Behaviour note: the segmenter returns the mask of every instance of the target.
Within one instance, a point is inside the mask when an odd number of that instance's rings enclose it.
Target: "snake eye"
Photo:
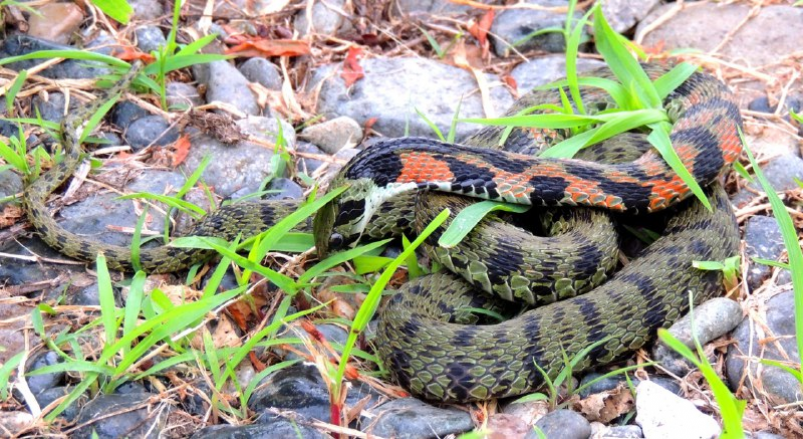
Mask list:
[[[344,239],[342,235],[338,233],[332,233],[332,234],[329,239],[329,243],[328,245],[331,250],[336,250],[341,249],[344,244]]]

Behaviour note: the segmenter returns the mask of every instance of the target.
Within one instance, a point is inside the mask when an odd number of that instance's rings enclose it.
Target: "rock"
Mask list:
[[[296,16],[294,23],[295,30],[299,32],[302,37],[311,33],[327,36],[334,36],[343,23],[347,16],[343,9],[345,5],[345,0],[329,0],[325,2],[315,2],[312,7],[311,19],[308,17],[306,8],[301,9]]]
[[[67,59],[38,73],[40,75],[52,79],[93,79],[110,73],[109,69],[102,64],[84,60],[77,60]],[[13,35],[3,40],[0,49],[0,54],[2,58],[21,55],[44,50],[74,50],[73,47],[59,44],[25,35]],[[18,71],[25,69],[30,69],[44,61],[43,59],[32,59],[4,65],[5,67]]]
[[[789,155],[800,156],[800,146],[797,137],[783,129],[777,124],[768,124],[761,128],[758,132],[750,134],[746,134],[747,143],[755,156],[765,159],[770,159],[784,155]]]
[[[536,420],[541,418],[549,412],[549,405],[544,401],[529,401],[531,402],[514,403],[508,404],[502,408],[502,413],[515,416],[523,421],[528,426],[535,424]]]
[[[628,425],[624,426],[607,427],[597,435],[593,435],[590,439],[627,438],[643,438],[644,436],[640,427],[636,425]]]
[[[126,130],[124,135],[126,140],[133,150],[137,151],[151,145],[162,146],[166,146],[175,142],[179,137],[179,133],[177,128],[171,124],[160,115],[148,115],[133,122]]]
[[[63,382],[65,377],[65,372],[55,372],[38,375],[30,375],[31,372],[46,366],[57,364],[62,362],[61,358],[54,351],[46,351],[34,359],[28,367],[28,375],[26,378],[29,389],[34,396],[46,390],[57,386]]]
[[[700,439],[713,439],[718,438],[721,431],[720,427],[716,420],[700,412],[692,402],[679,397],[649,381],[642,381],[636,388],[636,405],[637,411],[636,422],[641,428],[645,437],[652,439],[673,439],[677,438]]]
[[[53,387],[47,389],[36,395],[36,399],[41,409],[45,409],[49,405],[55,401],[67,395],[72,391],[72,387]],[[81,406],[85,405],[88,399],[88,398],[85,392],[84,394],[71,404],[58,416],[69,422],[72,422],[78,414]]]
[[[320,160],[301,156],[296,162],[296,166],[297,172],[310,175],[326,162]],[[325,153],[318,148],[318,147],[311,143],[303,141],[298,141],[296,148],[296,152],[326,156]]]
[[[753,261],[754,257],[777,261],[785,249],[782,235],[775,217],[756,215],[749,218],[746,223],[744,235],[745,247],[745,254],[748,258],[747,283],[751,291],[756,289],[771,275],[772,267]],[[788,276],[789,270],[783,270]]]
[[[97,36],[86,44],[86,49],[92,51],[92,52],[110,56],[116,51],[122,51],[125,46],[120,45],[115,37],[105,31],[99,31]]]
[[[348,338],[348,331],[337,325],[331,324],[316,324],[315,327],[322,336],[328,342],[337,350],[345,344]],[[286,360],[290,360],[305,359],[292,351],[286,351],[282,349],[276,349],[277,354],[281,356]],[[293,348],[304,354],[309,354],[309,352],[303,344],[296,344]]]
[[[76,421],[77,425],[87,424],[73,431],[71,437],[78,439],[100,438],[98,439],[125,437],[154,438],[160,437],[165,426],[171,409],[169,404],[148,402],[150,398],[158,395],[147,393],[119,395],[121,394],[100,395],[85,405],[81,410]]]
[[[0,172],[0,199],[14,195],[22,192],[23,188],[23,184],[22,177],[15,172],[6,171],[4,172]],[[7,204],[0,202],[0,213]]]
[[[514,415],[500,413],[491,415],[488,419],[485,430],[489,435],[485,437],[504,438],[523,438],[533,427],[522,420],[522,419]]]
[[[66,280],[73,278],[85,271],[83,267],[70,265],[37,263],[14,258],[5,258],[0,266],[0,279],[3,279],[6,285],[14,285],[37,284],[42,285],[33,290],[48,294],[58,295],[68,287]],[[48,246],[37,236],[27,239],[9,240],[9,242],[0,244],[0,252],[29,256],[35,254],[43,258],[64,259],[62,255]],[[21,337],[22,331],[13,330],[7,336],[14,339]],[[18,352],[11,348],[11,340],[1,340],[10,352]],[[0,318],[4,312],[16,308],[9,305],[4,309],[0,306]],[[43,280],[56,280],[51,283],[42,283]],[[0,328],[0,336],[3,332],[3,328]]]
[[[309,126],[303,129],[299,137],[316,145],[329,154],[335,154],[344,147],[353,147],[357,145],[362,141],[363,133],[361,126],[354,120],[346,116],[342,116],[317,124]]]
[[[673,324],[669,329],[669,333],[674,336],[682,343],[695,351],[695,338],[702,346],[730,332],[741,322],[743,315],[740,303],[730,299],[719,297],[710,300],[695,308],[692,313],[688,314]],[[655,345],[653,349],[653,358],[675,375],[683,376],[693,368],[680,354],[659,341]],[[691,318],[693,314],[694,320],[694,333],[692,333]]]
[[[158,0],[130,0],[129,4],[130,4],[134,12],[130,20],[147,21],[157,20],[163,16],[165,12],[162,2]]]
[[[771,432],[762,431],[760,432],[756,432],[751,435],[752,439],[784,439],[783,436],[771,433]]]
[[[242,112],[249,115],[259,115],[261,112],[255,96],[248,86],[248,81],[239,70],[226,61],[216,61],[204,65],[196,66],[200,69],[208,71],[203,80],[207,85],[206,99],[208,103],[219,102],[230,105]]]
[[[135,30],[137,41],[137,46],[142,52],[149,53],[153,51],[158,51],[163,46],[167,44],[164,34],[160,28],[156,26],[138,26]]]
[[[359,150],[351,148],[353,149],[344,149],[339,151],[335,154],[333,158],[341,163],[331,163],[327,170],[326,174],[323,178],[323,181],[331,181],[342,168],[350,160],[359,153]]]
[[[29,413],[22,411],[0,411],[0,431],[9,432],[19,432],[27,429],[33,426],[34,420],[33,416]]]
[[[64,229],[73,233],[86,236],[91,236],[93,240],[114,245],[129,246],[131,242],[131,235],[112,231],[109,226],[122,227],[136,227],[138,216],[134,204],[130,200],[118,201],[118,194],[109,192],[97,192],[80,202],[62,208],[60,213],[64,220],[60,223]],[[163,193],[166,187],[180,188],[186,179],[179,173],[156,170],[143,170],[141,174],[128,185],[128,190],[135,192]],[[154,209],[149,210],[150,221],[146,221],[145,226],[152,230],[163,231],[164,223],[164,217]]]
[[[728,60],[737,61],[751,67],[755,67],[778,61],[799,48],[799,39],[789,29],[797,28],[803,20],[803,9],[785,5],[773,5],[762,7],[758,14],[739,27],[740,23],[750,14],[751,6],[746,4],[700,2],[699,4],[689,5],[645,36],[643,42],[646,47],[651,47],[660,43],[665,50],[680,49],[696,49],[706,52],[713,50],[735,30],[733,35],[718,53],[722,55]],[[675,5],[667,4],[657,8],[638,25],[637,36]]]
[[[455,409],[446,409],[434,407],[414,398],[402,398],[385,403],[368,411],[361,420],[361,430],[374,436],[403,439],[411,439],[439,437],[466,432],[473,428],[473,423],[468,412]]]
[[[111,113],[111,120],[113,124],[120,128],[127,129],[131,124],[137,120],[151,115],[151,113],[130,101],[122,101],[115,105]]]
[[[548,439],[588,439],[591,435],[591,425],[583,416],[576,412],[570,410],[560,409],[552,412],[541,418],[535,425],[544,435]],[[537,439],[541,436],[537,434],[535,429],[531,429],[524,438],[527,439]]]
[[[601,6],[604,16],[612,28],[619,33],[624,33],[634,27],[637,23],[643,19],[657,6],[661,3],[660,0],[606,0]]]
[[[254,392],[248,402],[249,409],[259,412],[269,408],[275,408],[283,410],[290,410],[308,418],[321,420],[326,422],[330,421],[330,414],[329,393],[326,385],[316,367],[309,364],[299,363],[273,373],[264,379]],[[363,398],[370,395],[372,399],[377,398],[368,386],[355,382],[350,385],[345,405],[352,407]],[[370,401],[367,407],[371,406]]]
[[[769,298],[764,307],[760,307],[755,318],[766,323],[767,332],[762,325],[752,325],[749,318],[745,318],[732,334],[735,343],[730,346],[726,358],[727,377],[732,389],[738,388],[743,383],[752,388],[759,394],[766,395],[773,405],[790,404],[803,399],[803,391],[793,375],[777,367],[761,364],[755,360],[759,358],[799,364],[800,358],[795,337],[794,291],[788,290]],[[783,354],[774,343],[762,342],[765,340],[776,340],[788,357]],[[745,364],[750,364],[749,375],[745,369]]]
[[[193,107],[203,105],[204,102],[197,89],[190,84],[179,82],[171,82],[166,85],[166,99],[169,109],[174,110],[183,111],[190,107]]]
[[[283,80],[277,66],[263,58],[252,58],[242,64],[239,68],[242,74],[251,82],[258,83],[271,90],[281,90]]]
[[[429,13],[435,15],[443,16],[444,15],[456,15],[468,12],[472,9],[469,5],[455,3],[448,0],[397,0],[392,3],[391,13],[402,15]]]
[[[535,32],[554,27],[563,28],[566,20],[566,12],[554,12],[546,10],[522,9],[508,9],[497,14],[491,27],[491,32],[494,50],[497,55],[504,57],[514,53],[511,45],[519,52],[538,50],[554,53],[565,52],[565,41],[562,32],[548,32],[532,37],[528,37]],[[540,6],[546,8],[565,8],[567,3],[562,0],[528,0],[524,3]],[[582,11],[575,11],[575,17],[582,18]]]
[[[293,200],[298,200],[303,198],[304,194],[304,189],[292,180],[285,178],[278,178],[271,181],[270,185],[268,186],[268,190],[276,192],[264,196],[266,200],[284,200],[288,199]]]
[[[795,155],[789,154],[784,155],[773,158],[770,162],[762,166],[763,173],[776,192],[785,191],[799,187],[794,178],[799,178],[803,173],[803,159]],[[737,207],[741,207],[755,197],[754,191],[763,192],[759,183],[756,179],[754,182],[750,183],[733,197],[732,203]]]
[[[565,56],[556,54],[542,56],[520,64],[513,69],[510,74],[516,81],[519,93],[523,94],[539,86],[562,79],[566,77],[566,69]],[[580,58],[577,61],[577,67],[578,73],[588,72],[597,68],[605,66],[604,62],[592,59]]]
[[[57,92],[47,94],[47,99],[45,100],[42,95],[37,94],[32,100],[32,105],[38,112],[42,119],[59,124],[61,123],[65,116],[66,99],[64,94]],[[73,111],[78,107],[76,100],[71,100],[69,111]],[[36,112],[32,112],[31,117],[36,118]]]
[[[261,416],[255,424],[247,425],[213,425],[202,429],[193,434],[192,439],[230,439],[253,438],[290,438],[299,437],[307,439],[326,439],[328,436],[296,420],[290,420],[279,417],[271,416]]]
[[[361,61],[366,76],[347,88],[339,74],[333,74],[333,70],[340,66],[330,65],[317,69],[312,80],[313,85],[325,80],[320,91],[317,112],[327,117],[349,116],[362,126],[370,119],[377,118],[373,129],[389,137],[400,137],[405,135],[405,126],[409,123],[409,135],[434,137],[433,131],[415,111],[417,109],[439,127],[443,133],[447,133],[461,98],[460,117],[485,117],[475,79],[472,74],[462,69],[439,62],[421,58],[373,58]],[[500,85],[492,88],[490,94],[493,102],[495,115],[508,108],[513,101],[509,93],[493,75],[488,75],[489,83]],[[459,140],[478,130],[479,126],[458,123],[456,138]]]
[[[244,119],[237,120],[235,124],[240,129],[243,134],[249,135],[268,143],[273,144],[281,141],[285,147],[292,150],[295,146],[296,142],[296,138],[295,131],[291,125],[283,120],[278,122],[276,118],[257,116],[249,116]],[[240,145],[258,145],[258,144],[245,141]],[[265,148],[264,144],[259,146]]]
[[[47,3],[34,9],[38,12],[30,15],[28,33],[29,36],[51,41],[60,44],[68,44],[72,37],[73,33],[77,31],[84,17],[81,7],[74,3]]]

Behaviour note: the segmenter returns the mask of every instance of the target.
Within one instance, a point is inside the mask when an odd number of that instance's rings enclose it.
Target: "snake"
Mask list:
[[[541,217],[527,222],[543,222],[544,237],[492,215],[486,218],[459,245],[448,250],[435,245],[442,228],[428,238],[428,254],[448,269],[407,281],[381,311],[375,349],[397,383],[423,399],[446,402],[467,402],[519,395],[536,389],[565,366],[565,359],[586,351],[574,371],[612,362],[652,340],[658,328],[669,326],[695,305],[722,292],[720,272],[694,269],[694,260],[721,260],[737,252],[739,239],[732,209],[719,179],[740,154],[741,117],[734,98],[725,85],[709,75],[697,71],[664,99],[664,106],[673,123],[670,138],[679,159],[704,190],[711,209],[692,196],[692,191],[640,134],[625,134],[584,151],[575,160],[539,157],[535,153],[571,135],[564,130],[519,127],[505,133],[503,127],[486,127],[460,144],[413,137],[379,141],[361,151],[343,167],[329,187],[348,186],[344,192],[321,208],[312,220],[298,226],[298,230],[313,232],[319,257],[370,238],[417,231],[446,206],[455,212],[472,203],[465,197],[532,205]],[[64,157],[23,190],[23,205],[28,218],[43,241],[66,256],[90,262],[103,253],[110,268],[123,271],[173,272],[210,259],[214,251],[165,245],[139,249],[136,265],[129,247],[108,245],[64,230],[51,215],[45,202],[73,174],[85,157],[79,136],[93,104],[65,118],[61,125]],[[187,235],[214,236],[229,240],[261,233],[298,207],[298,201],[263,201],[225,205],[200,220]],[[612,222],[618,217],[649,216],[663,212],[669,217],[661,237],[619,271],[611,274],[618,261],[618,239]],[[529,309],[501,322],[477,322],[473,309],[503,310],[511,300],[527,305]],[[536,90],[519,99],[506,113],[512,116],[538,104],[561,101],[556,91]],[[580,96],[589,108],[604,112],[612,103],[601,91],[584,85]],[[126,90],[139,72],[134,68],[106,93],[111,96]],[[645,64],[644,68],[653,80],[670,71],[668,66]],[[589,74],[611,78],[610,70],[604,69]]]

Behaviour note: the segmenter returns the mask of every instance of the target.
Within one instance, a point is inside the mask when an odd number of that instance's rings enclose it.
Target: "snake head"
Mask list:
[[[343,193],[322,207],[317,213],[313,222],[313,231],[319,256],[324,257],[328,252],[338,250],[356,245],[366,228],[376,206],[372,201],[376,199],[377,188],[373,180],[365,178],[356,180],[347,180],[338,178],[332,182],[331,187],[339,187],[345,184],[350,185]]]

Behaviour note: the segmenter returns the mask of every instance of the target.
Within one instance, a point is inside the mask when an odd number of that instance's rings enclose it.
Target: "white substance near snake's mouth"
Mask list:
[[[402,193],[418,189],[418,184],[413,182],[406,183],[392,183],[388,184],[384,187],[376,187],[370,190],[365,199],[364,212],[362,217],[358,223],[355,231],[361,237],[354,241],[353,245],[359,242],[371,219],[380,206],[386,201]]]

